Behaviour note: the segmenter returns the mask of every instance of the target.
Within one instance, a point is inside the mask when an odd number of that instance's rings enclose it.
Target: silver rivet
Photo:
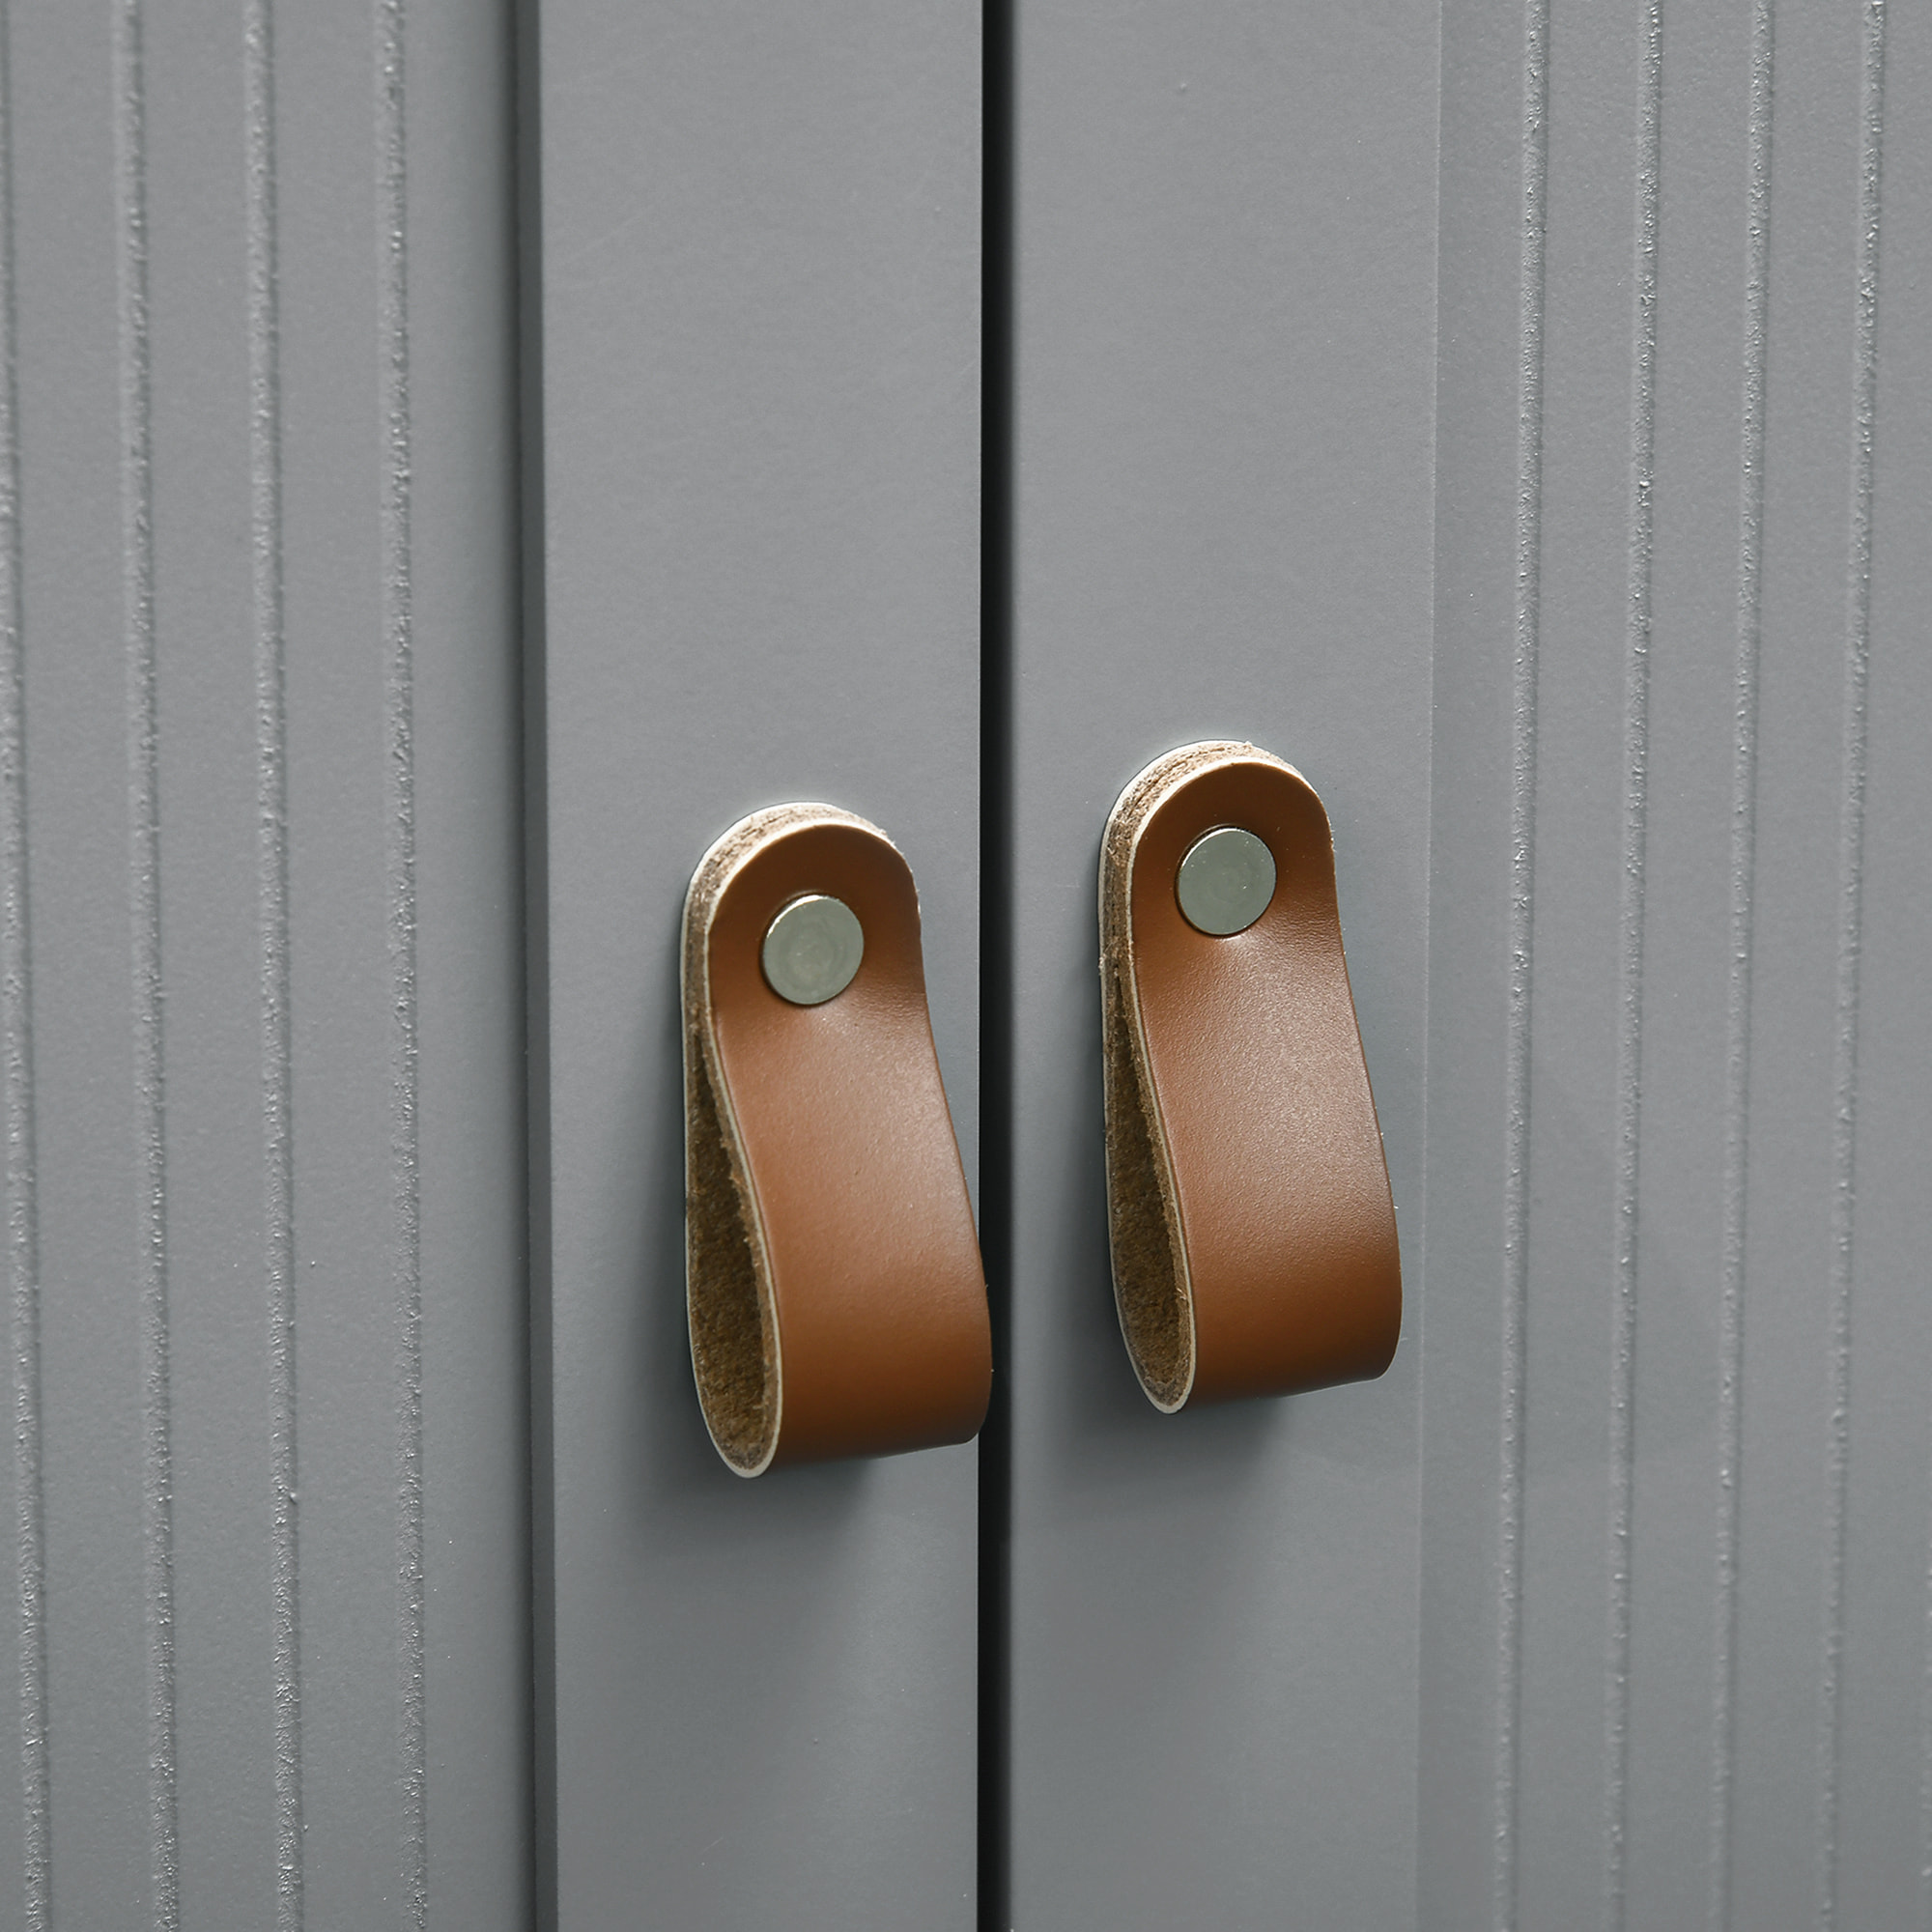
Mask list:
[[[840,900],[830,895],[812,895],[794,899],[774,918],[762,943],[761,961],[765,978],[775,992],[793,1005],[814,1006],[828,1002],[846,989],[858,972],[864,953],[864,932],[857,916]]]
[[[1235,827],[1221,827],[1207,834],[1193,844],[1181,861],[1177,879],[1177,895],[1183,916],[1199,930],[1212,936],[1229,936],[1241,932],[1258,921],[1271,902],[1276,883],[1276,867],[1268,846],[1254,834]]]

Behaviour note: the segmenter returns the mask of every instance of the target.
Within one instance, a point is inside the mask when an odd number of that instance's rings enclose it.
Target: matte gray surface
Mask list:
[[[197,5],[9,8],[4,126],[0,604],[0,885],[14,1523],[3,1593],[14,1608],[14,1796],[0,1811],[1,1923],[28,1926],[526,1924],[529,1852],[521,1025],[508,39],[502,11],[439,0],[355,11]]]
[[[541,1913],[565,1927],[968,1926],[974,1880],[976,1450],[737,1478],[709,1445],[693,1386],[684,1317],[677,928],[689,873],[715,837],[747,810],[791,799],[832,801],[873,819],[901,846],[919,885],[937,1049],[970,1172],[974,1164],[978,931],[979,16],[959,0],[845,0],[801,12],[737,0],[642,8],[624,0],[554,0],[540,12],[543,569],[548,1007],[549,1240],[540,1251],[538,1530],[554,1595],[542,1606],[547,1825],[555,1844]]]
[[[1801,8],[1555,10],[1452,1],[1445,11],[1423,1525],[1421,1922],[1434,1926],[1890,1926],[1925,1922],[1928,1246],[1927,773],[1928,270],[1932,39],[1923,14]],[[1856,458],[1861,418],[1876,426],[1871,495]],[[1655,307],[1645,303],[1646,217],[1655,221]]]
[[[1373,9],[1240,4],[1122,9],[1034,3],[1019,7],[1016,589],[1016,1041],[1011,1923],[1023,1929],[1388,1927],[1414,1923],[1418,1501],[1417,1345],[1429,819],[1436,16],[1428,0]],[[1393,1179],[1409,1298],[1397,1363],[1379,1383],[1164,1418],[1138,1390],[1111,1303],[1102,1175],[1095,875],[1100,832],[1121,786],[1158,753],[1205,737],[1248,738],[1294,763],[1320,791],[1334,823],[1344,937]]]

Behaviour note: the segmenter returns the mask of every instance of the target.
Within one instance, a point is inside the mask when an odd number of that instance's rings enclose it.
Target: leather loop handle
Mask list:
[[[747,1477],[779,1463],[886,1454],[970,1439],[983,1419],[991,1382],[990,1332],[984,1283],[959,1153],[943,1093],[925,998],[917,894],[907,863],[876,826],[830,806],[789,805],[756,812],[725,832],[697,867],[686,900],[682,951],[687,1171],[687,1297],[695,1375],[706,1423],[726,1464]],[[819,1005],[794,1004],[772,989],[761,965],[761,946],[776,915],[809,894],[837,897],[858,918],[864,952],[850,984]]]
[[[1214,742],[1186,746],[1155,761],[1127,786],[1107,822],[1100,879],[1108,1199],[1117,1304],[1129,1353],[1149,1399],[1168,1413],[1194,1402],[1299,1391],[1379,1376],[1392,1360],[1402,1321],[1400,1261],[1391,1191],[1344,958],[1329,820],[1315,791],[1291,766],[1246,743]],[[1226,826],[1255,834],[1267,847],[1276,868],[1272,897],[1252,924],[1222,938],[1197,927],[1182,911],[1177,886],[1181,862],[1207,834]]]

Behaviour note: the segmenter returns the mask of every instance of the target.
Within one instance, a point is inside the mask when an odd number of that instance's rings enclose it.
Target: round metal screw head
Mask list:
[[[1195,842],[1180,862],[1177,879],[1177,895],[1182,913],[1191,924],[1209,936],[1231,936],[1244,930],[1258,921],[1271,902],[1276,883],[1276,867],[1268,846],[1255,834],[1236,827],[1221,827],[1208,833]]]
[[[761,964],[767,983],[785,1001],[804,1007],[826,1003],[846,989],[858,972],[864,953],[864,932],[858,917],[840,900],[831,895],[810,895],[792,900],[774,918],[761,946]]]

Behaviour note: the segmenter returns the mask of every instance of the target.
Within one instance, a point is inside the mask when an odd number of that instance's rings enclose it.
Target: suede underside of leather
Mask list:
[[[769,1449],[776,1423],[777,1369],[767,1295],[761,1295],[741,1191],[735,1181],[711,1081],[700,1058],[691,1080],[688,1107],[689,1311],[694,1365],[701,1403],[720,1451],[736,1467],[757,1467]]]
[[[1196,1351],[1185,1256],[1170,1164],[1151,1107],[1151,1087],[1132,1003],[1130,889],[1136,836],[1151,808],[1170,785],[1213,754],[1205,748],[1189,748],[1155,762],[1133,782],[1111,814],[1103,839],[1101,894],[1104,1114],[1110,1240],[1118,1315],[1135,1372],[1155,1406],[1171,1411],[1183,1404],[1193,1383]]]
[[[737,825],[709,851],[691,883],[682,934],[681,974],[685,1067],[687,1303],[695,1377],[706,1424],[721,1454],[740,1473],[760,1469],[770,1461],[778,1426],[779,1367],[772,1290],[754,1231],[753,1196],[741,1147],[720,1109],[706,952],[720,895],[731,875],[750,854],[787,829],[821,822],[819,814],[781,806]]]

